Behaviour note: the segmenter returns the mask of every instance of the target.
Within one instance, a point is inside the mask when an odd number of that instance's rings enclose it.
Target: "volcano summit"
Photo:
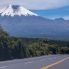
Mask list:
[[[28,16],[28,15],[32,16],[36,16],[38,15],[28,10],[22,6],[16,5],[10,5],[7,7],[5,7],[2,9],[0,11],[1,16],[5,16],[5,15],[9,16],[13,16],[17,15],[22,16],[20,15]]]

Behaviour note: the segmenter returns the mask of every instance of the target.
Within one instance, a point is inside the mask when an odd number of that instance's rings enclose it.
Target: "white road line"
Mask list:
[[[25,64],[31,64],[33,62],[25,62]]]
[[[3,66],[1,67],[0,68],[1,69],[9,67],[7,66]]]

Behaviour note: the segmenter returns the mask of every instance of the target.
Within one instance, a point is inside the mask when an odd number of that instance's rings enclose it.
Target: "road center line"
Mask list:
[[[64,62],[64,61],[69,59],[69,57],[65,58],[56,62],[43,67],[40,69],[48,69],[54,66],[63,62]]]

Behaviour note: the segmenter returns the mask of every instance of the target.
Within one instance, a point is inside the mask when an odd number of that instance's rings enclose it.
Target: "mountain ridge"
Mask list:
[[[14,15],[13,17],[11,16],[6,16],[8,15],[1,16],[0,14],[0,24],[4,29],[6,31],[11,35],[9,36],[22,37],[30,37],[31,38],[36,37],[40,38],[42,37],[46,38],[44,37],[48,38],[46,37],[53,39],[68,39],[69,37],[69,20],[65,20],[61,18],[53,20],[49,19],[46,19],[42,17],[33,15],[31,16],[32,15],[23,16],[25,15],[18,16],[20,15]]]

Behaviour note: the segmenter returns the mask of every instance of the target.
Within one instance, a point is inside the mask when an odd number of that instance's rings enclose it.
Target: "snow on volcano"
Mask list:
[[[6,16],[4,15],[9,16],[16,16],[14,15],[23,16],[21,15],[26,16],[38,16],[38,15],[30,11],[22,6],[16,5],[10,5],[8,6],[1,9],[0,8],[0,12],[1,16]]]

